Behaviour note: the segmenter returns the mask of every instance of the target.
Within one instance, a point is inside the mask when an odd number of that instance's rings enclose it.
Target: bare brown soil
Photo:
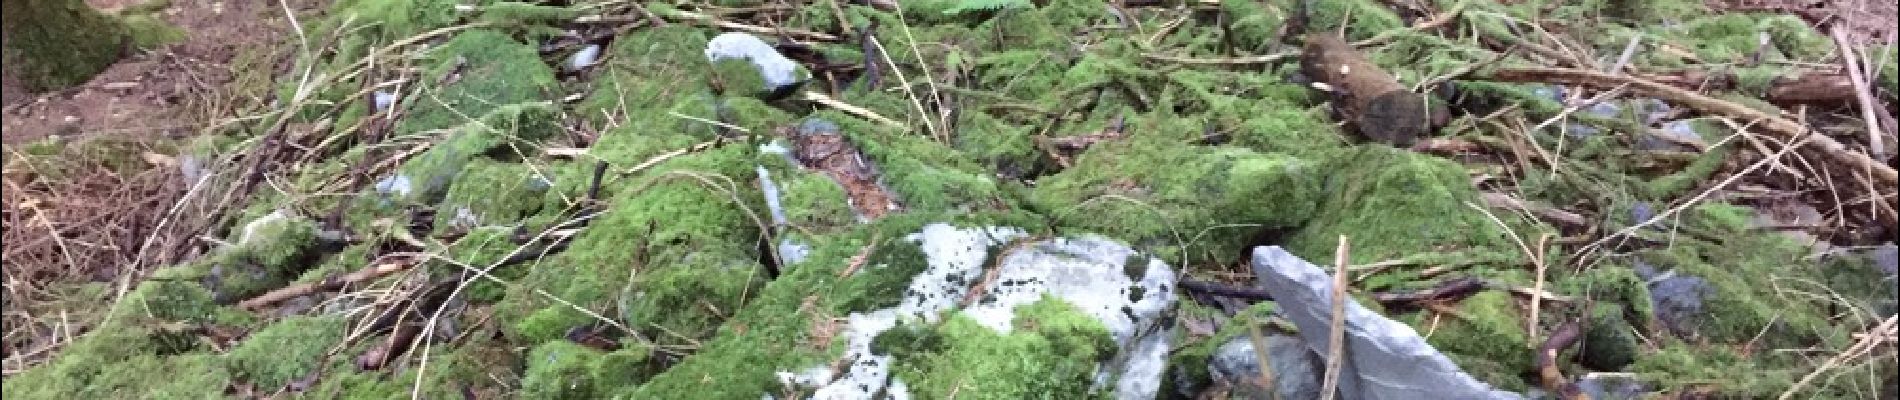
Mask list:
[[[4,81],[4,143],[15,144],[55,135],[147,138],[188,136],[204,126],[216,113],[228,111],[230,98],[222,92],[236,74],[230,63],[247,49],[258,49],[285,35],[284,10],[272,1],[173,0],[170,6],[158,12],[165,20],[185,31],[185,41],[132,54],[83,85],[49,93],[26,93],[11,77]],[[87,0],[93,7],[112,13],[146,0]],[[292,3],[312,3],[307,0]]]

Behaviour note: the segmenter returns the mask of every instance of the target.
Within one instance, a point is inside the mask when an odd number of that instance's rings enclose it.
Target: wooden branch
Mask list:
[[[1578,342],[1583,330],[1579,319],[1568,320],[1554,331],[1549,339],[1541,345],[1536,356],[1535,362],[1542,385],[1547,391],[1557,394],[1559,399],[1572,400],[1589,400],[1588,396],[1584,394],[1564,377],[1558,362],[1560,353]]]
[[[1529,213],[1543,220],[1576,229],[1584,229],[1589,227],[1588,221],[1581,215],[1547,205],[1519,200],[1507,194],[1492,192],[1483,192],[1480,197],[1487,207],[1500,208]]]
[[[238,303],[240,308],[252,311],[256,311],[283,301],[310,294],[340,290],[343,286],[371,281],[392,274],[404,271],[418,264],[413,260],[375,264],[346,274],[327,277],[318,282],[302,284],[277,289]]]
[[[1733,117],[1745,121],[1759,121],[1755,127],[1791,141],[1806,136],[1806,149],[1817,156],[1830,159],[1853,171],[1866,171],[1883,187],[1893,187],[1900,179],[1894,168],[1887,166],[1863,153],[1852,151],[1838,141],[1824,135],[1816,134],[1802,124],[1777,115],[1771,115],[1740,104],[1713,98],[1665,84],[1633,77],[1612,75],[1596,71],[1565,68],[1527,67],[1502,69],[1477,77],[1481,79],[1502,82],[1536,82],[1583,86],[1601,90],[1609,90],[1620,85],[1628,85],[1629,90],[1642,95],[1680,104],[1704,113]]]

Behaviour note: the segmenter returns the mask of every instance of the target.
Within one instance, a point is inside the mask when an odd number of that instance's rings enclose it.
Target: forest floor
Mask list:
[[[1338,30],[1361,47],[1408,85],[1474,83],[1471,97],[1519,103],[1462,114],[1436,136],[1397,150],[1355,143],[1288,72],[1287,48],[1259,39],[1286,33],[1288,1],[1126,6],[1074,16],[1035,10],[899,26],[880,2],[849,3],[849,21],[886,21],[865,31],[847,27],[838,1],[730,8],[686,1],[664,11],[675,27],[648,27],[646,9],[611,0],[568,16],[416,8],[416,20],[377,14],[389,33],[354,27],[324,0],[173,0],[161,13],[187,34],[180,43],[136,51],[89,82],[51,93],[27,93],[4,81],[6,309],[5,374],[38,373],[48,381],[102,379],[64,367],[93,361],[124,372],[149,366],[92,357],[110,354],[86,332],[195,339],[181,351],[161,350],[160,366],[209,366],[237,397],[311,389],[381,392],[425,391],[414,365],[440,360],[478,392],[571,389],[586,394],[645,394],[692,386],[712,355],[755,362],[726,348],[771,331],[807,339],[805,330],[764,327],[771,300],[795,289],[664,269],[614,270],[672,255],[681,264],[765,260],[757,237],[814,237],[826,258],[850,258],[853,269],[903,222],[871,223],[887,211],[905,218],[999,211],[1047,215],[1051,231],[1105,231],[1180,254],[1185,278],[1247,287],[1251,274],[1231,259],[1240,245],[1300,245],[1309,259],[1339,231],[1356,230],[1360,256],[1380,253],[1352,289],[1384,295],[1429,288],[1441,272],[1459,269],[1519,291],[1548,288],[1589,305],[1528,296],[1485,310],[1479,301],[1432,303],[1405,322],[1490,318],[1490,310],[1509,309],[1512,321],[1461,331],[1474,341],[1432,337],[1443,350],[1476,355],[1488,333],[1525,343],[1569,321],[1594,319],[1598,282],[1655,287],[1682,276],[1749,302],[1711,301],[1709,309],[1737,315],[1676,340],[1671,311],[1649,311],[1645,298],[1605,298],[1631,305],[1643,360],[1612,367],[1564,366],[1561,377],[1640,371],[1657,392],[1751,395],[1787,391],[1879,339],[1857,313],[1876,278],[1825,288],[1855,313],[1785,298],[1819,297],[1777,282],[1840,279],[1831,271],[1782,280],[1743,276],[1782,272],[1783,252],[1855,265],[1867,249],[1892,241],[1892,188],[1846,181],[1868,165],[1833,165],[1830,155],[1798,151],[1721,105],[1737,101],[1846,145],[1833,155],[1874,161],[1862,119],[1893,110],[1894,87],[1872,87],[1873,113],[1832,93],[1826,105],[1778,102],[1743,80],[1744,70],[1784,78],[1840,75],[1839,47],[1866,55],[1875,75],[1892,62],[1897,6],[1884,0],[1709,0],[1717,15],[1684,15],[1669,22],[1696,27],[1629,27],[1625,17],[1516,0],[1320,0],[1345,7]],[[783,136],[807,116],[850,121],[860,151],[831,167],[875,159],[881,169],[773,168],[793,200],[852,199],[791,210],[798,233],[773,233],[732,211],[769,195],[749,183],[755,153],[701,124]],[[824,78],[803,89],[831,96],[792,114],[743,99],[703,119],[699,91],[724,84],[698,69],[706,37],[745,26]],[[523,232],[545,226],[549,263],[504,275],[512,284],[430,316],[467,324],[463,334],[420,334],[361,317],[364,308],[412,314],[439,295],[452,266],[408,258],[425,250],[505,264],[492,248],[466,249],[467,236],[498,240],[497,225],[518,249],[537,244]],[[216,299],[217,318],[178,331],[164,323],[107,324],[110,309],[146,289],[151,276],[192,275],[181,292]],[[299,248],[295,264],[244,277],[251,221],[277,215],[348,236],[346,250]],[[1271,193],[1270,198],[1331,199],[1279,227],[1245,218],[1287,211],[1246,201],[1244,177],[1278,163],[1325,166],[1321,195]],[[639,379],[607,366],[634,347],[553,363],[554,355],[634,317],[633,306],[678,309],[678,316],[634,329],[678,343],[641,353]],[[556,134],[472,145],[456,136],[488,118],[544,102],[559,107]],[[1185,349],[1232,336],[1219,326],[1247,306],[1240,299],[1184,294]],[[1631,79],[1688,88],[1679,98],[1636,85],[1491,74],[1497,60],[1523,70],[1630,70]],[[1521,365],[1530,348],[1489,355],[1497,379],[1563,391]],[[313,366],[260,366],[240,349],[272,355],[278,345],[254,337],[324,345],[289,357]],[[447,191],[388,210],[335,199],[408,197],[410,178]],[[853,217],[846,207],[886,190],[902,191],[911,210],[875,209]],[[348,81],[301,88],[293,77],[302,62],[321,72],[364,72]],[[732,367],[742,376],[824,355],[818,347],[760,357],[783,364]],[[350,337],[297,337],[296,324],[371,326]],[[797,315],[845,315],[869,300],[816,303],[812,293]],[[567,57],[591,41],[607,45],[605,62],[570,71]],[[664,282],[643,304],[592,288],[635,288],[636,282]],[[1481,222],[1472,237],[1529,226],[1522,237],[1465,240],[1452,222]],[[1774,390],[1724,380],[1758,361]],[[718,196],[672,185],[656,196],[645,188],[682,175],[722,192]],[[1395,153],[1388,171],[1353,171],[1360,153]],[[447,348],[402,355],[398,337],[433,338]],[[1829,375],[1817,391],[1858,392],[1859,377]],[[1006,21],[1055,21],[1078,32],[1031,38],[1045,29]],[[561,221],[601,207],[604,223],[583,230]],[[388,355],[398,378],[372,374],[371,355]],[[1690,138],[1657,146],[1659,132],[1694,125]],[[1153,245],[1182,239],[1173,224],[1215,244]],[[313,89],[312,104],[287,104],[286,89]],[[1448,176],[1458,186],[1447,199],[1426,199]],[[402,99],[390,115],[360,95]],[[1686,78],[1702,72],[1730,74],[1723,86]],[[1538,19],[1545,11],[1583,13],[1591,20]],[[86,0],[106,12],[140,0]],[[1892,358],[1892,339],[1886,341],[1862,361]],[[1513,45],[1492,26],[1532,32]],[[1647,263],[1673,268],[1656,276],[1632,272]],[[1068,215],[1088,205],[1115,219]],[[296,54],[302,33],[322,51]],[[451,226],[501,213],[479,229]],[[449,59],[428,53],[445,47],[472,57]],[[347,318],[316,304],[357,306]],[[540,191],[522,189],[523,176],[539,176]],[[694,298],[684,306],[656,302],[666,296]],[[449,4],[443,0],[391,0],[390,4]],[[1420,218],[1384,222],[1375,211]],[[357,64],[379,48],[392,57]],[[610,165],[628,180],[599,178]],[[354,4],[365,15],[391,9]],[[677,348],[702,356],[658,356]],[[1597,117],[1598,103],[1621,106]]]

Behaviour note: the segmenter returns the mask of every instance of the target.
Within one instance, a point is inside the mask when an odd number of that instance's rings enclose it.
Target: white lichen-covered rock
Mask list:
[[[869,399],[880,392],[898,400],[912,397],[905,380],[892,377],[893,357],[872,352],[872,340],[903,320],[938,323],[952,311],[1002,335],[1013,330],[1018,308],[1049,298],[1061,300],[1104,326],[1116,348],[1113,356],[1095,367],[1095,388],[1125,399],[1152,399],[1158,391],[1168,347],[1166,330],[1161,328],[1165,311],[1174,306],[1175,273],[1159,259],[1144,257],[1118,242],[1092,236],[1018,242],[1026,233],[1014,228],[959,228],[944,224],[931,224],[906,239],[920,245],[929,267],[913,277],[899,306],[849,315],[843,358],[857,360],[838,374],[822,364],[803,371],[780,371],[781,382],[789,386],[816,387],[812,399]],[[957,307],[971,293],[973,280],[985,275],[993,251],[1005,251],[997,262],[992,280],[966,309]]]
[[[754,89],[765,92],[774,92],[794,87],[805,80],[807,75],[798,63],[781,54],[770,44],[750,34],[738,32],[728,32],[716,36],[707,43],[705,54],[709,62],[717,66],[726,61],[743,61],[748,63],[763,87]],[[728,79],[741,81],[738,76],[729,76]],[[723,69],[718,69],[719,72],[728,72]]]

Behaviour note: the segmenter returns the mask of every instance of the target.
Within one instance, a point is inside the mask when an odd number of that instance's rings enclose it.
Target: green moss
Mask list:
[[[1513,246],[1496,224],[1480,210],[1466,204],[1477,204],[1476,195],[1462,167],[1449,161],[1380,145],[1362,145],[1334,153],[1317,170],[1329,171],[1320,205],[1307,225],[1288,238],[1287,247],[1295,254],[1311,259],[1330,259],[1341,235],[1349,237],[1353,264],[1369,263],[1429,252]]]
[[[631,371],[645,363],[646,355],[642,350],[622,350],[609,353],[563,341],[552,341],[535,347],[526,359],[527,368],[521,382],[521,391],[517,394],[525,398],[560,399],[587,399],[602,398],[616,389],[634,387],[637,375]]]
[[[553,70],[541,61],[535,48],[494,30],[472,29],[460,33],[428,53],[424,62],[427,67],[421,81],[434,83],[405,98],[408,113],[396,124],[395,135],[420,134],[430,130],[461,126],[502,107],[551,98],[557,85]],[[554,131],[531,130],[522,132],[503,132],[519,135],[522,140],[536,140]]]
[[[767,280],[767,273],[758,262],[758,257],[737,246],[708,247],[695,248],[667,248],[654,254],[646,269],[634,277],[629,284],[630,293],[622,293],[620,301],[626,303],[623,313],[627,321],[636,328],[658,327],[656,342],[661,345],[684,345],[709,337],[726,318],[746,304],[748,293],[756,293]]]
[[[1277,154],[1262,154],[1236,147],[1199,147],[1163,138],[1185,132],[1143,132],[1138,137],[1098,143],[1076,160],[1075,167],[1040,180],[1031,198],[1036,207],[1055,217],[1066,228],[1100,233],[1152,249],[1173,249],[1155,253],[1191,256],[1190,262],[1206,261],[1221,262],[1239,252],[1249,235],[1217,231],[1206,234],[1199,242],[1187,243],[1206,230],[1236,227],[1254,230],[1297,226],[1314,212],[1320,195],[1316,165],[1300,159]],[[1122,218],[1104,219],[1100,215],[1116,215]]]
[[[650,322],[678,332],[697,332],[732,312],[753,273],[763,278],[752,260],[758,260],[756,241],[761,238],[758,223],[764,222],[762,196],[753,186],[729,187],[726,179],[744,179],[756,175],[749,162],[754,148],[734,145],[676,158],[658,165],[630,183],[603,189],[602,196],[612,205],[559,255],[544,260],[523,278],[524,285],[510,294],[500,309],[519,338],[533,343],[560,338],[568,329],[592,319],[566,305],[556,304],[526,290],[537,289],[593,310],[613,308],[637,321],[641,330]],[[693,282],[694,288],[718,288],[718,296],[691,297],[687,285]],[[654,308],[675,307],[664,313],[644,312]],[[718,306],[714,310],[697,303],[700,299]],[[676,290],[648,285],[683,285]],[[640,294],[651,291],[651,299],[643,300]]]
[[[254,333],[241,344],[231,350],[226,356],[233,377],[261,387],[278,387],[303,378],[317,369],[330,349],[340,343],[347,332],[348,321],[340,317],[309,317],[297,316],[278,321],[261,331]]]
[[[501,159],[508,159],[537,152],[531,147],[516,146],[522,142],[530,142],[546,137],[559,129],[554,118],[555,109],[549,103],[524,103],[498,107],[481,116],[480,120],[457,125],[446,134],[444,139],[402,165],[397,171],[411,181],[410,191],[403,201],[426,204],[433,204],[442,199],[449,188],[477,157],[485,155]]]
[[[1399,16],[1383,3],[1370,0],[1320,0],[1307,3],[1309,19],[1307,28],[1308,32],[1332,32],[1340,30],[1343,25],[1347,40],[1362,40],[1389,31],[1404,29],[1406,26]],[[1346,19],[1350,16],[1350,22]]]
[[[499,23],[526,24],[538,24],[551,25],[570,22],[584,14],[584,10],[568,7],[562,7],[542,5],[524,2],[508,1],[500,1],[481,8],[480,20]]]
[[[1686,345],[1673,345],[1639,359],[1629,368],[1644,381],[1653,382],[1664,387],[1686,387],[1692,385],[1712,386],[1719,393],[1740,398],[1774,397],[1789,388],[1799,376],[1796,371],[1767,367],[1756,362],[1753,358],[1724,346],[1693,347]],[[1737,371],[1748,371],[1744,375]]]
[[[1700,232],[1696,236],[1721,238],[1719,243],[1691,240],[1669,247],[1640,251],[1636,255],[1661,270],[1674,270],[1680,275],[1701,278],[1711,287],[1702,302],[1704,311],[1685,321],[1693,340],[1707,340],[1718,343],[1740,343],[1755,341],[1766,348],[1786,348],[1810,345],[1818,340],[1833,345],[1846,346],[1845,335],[1827,321],[1833,303],[1830,298],[1799,295],[1787,289],[1799,284],[1802,292],[1825,289],[1795,282],[1817,279],[1820,263],[1802,260],[1807,252],[1802,246],[1775,235],[1748,234],[1749,210],[1715,202],[1692,207],[1681,219],[1686,225],[1678,229],[1685,232]]]
[[[6,39],[3,56],[9,71],[27,91],[53,90],[83,83],[118,60],[121,52],[121,42],[128,34],[128,28],[123,22],[94,10],[81,0],[49,0],[45,1],[16,1],[4,3],[2,11]]]
[[[281,285],[302,274],[315,264],[320,252],[316,223],[304,217],[278,211],[249,221],[235,229],[234,246],[223,248],[205,259],[195,262],[191,271],[214,293],[220,302],[230,302],[250,297]]]
[[[1434,319],[1422,313],[1411,314],[1403,319],[1422,335],[1437,349],[1444,352],[1475,378],[1509,390],[1521,390],[1529,386],[1517,375],[1531,371],[1533,347],[1527,340],[1525,318],[1520,314],[1520,308],[1510,294],[1500,291],[1485,291],[1462,300],[1457,306],[1459,316],[1445,316]]]
[[[780,371],[798,371],[835,361],[835,342],[815,342],[811,327],[822,318],[837,318],[885,304],[900,296],[912,277],[923,267],[915,244],[902,244],[901,238],[918,230],[926,223],[948,222],[961,226],[1036,226],[1037,217],[1019,214],[969,214],[957,215],[911,213],[888,216],[856,230],[812,238],[814,247],[809,260],[768,284],[694,354],[625,396],[633,398],[752,398],[764,393],[778,393],[782,388],[774,373]],[[836,273],[875,236],[893,243],[876,249],[873,258],[890,262],[868,262],[854,275],[840,279]],[[907,246],[913,250],[886,252],[899,246]],[[719,380],[719,385],[704,385],[709,378]]]
[[[499,162],[484,158],[477,158],[465,165],[451,184],[436,216],[435,227],[439,230],[449,229],[461,223],[473,222],[475,226],[486,225],[512,225],[521,219],[538,211],[543,204],[544,196],[552,185],[548,177],[527,165]],[[473,217],[473,221],[465,221],[463,210]],[[460,226],[461,230],[474,226]]]
[[[704,45],[711,37],[700,28],[682,25],[642,29],[628,33],[614,42],[605,52],[601,65],[595,67],[597,77],[591,94],[575,107],[587,118],[639,119],[651,111],[635,112],[674,107],[681,99],[710,93],[705,83],[710,77],[705,71],[687,66],[705,64]],[[703,115],[705,112],[688,112],[687,115]]]
[[[915,348],[922,351],[900,352],[893,369],[897,378],[903,380],[914,395],[923,398],[947,398],[953,393],[979,393],[1000,398],[1033,398],[1055,394],[1083,398],[1108,398],[1102,388],[1092,388],[1094,370],[1099,362],[1113,355],[1115,345],[1107,330],[1098,321],[1058,299],[1046,297],[1040,301],[1018,308],[1013,331],[1001,334],[967,317],[956,314],[927,334],[936,345]]]
[[[168,44],[181,42],[186,38],[185,33],[182,29],[175,27],[153,15],[132,15],[122,18],[124,23],[134,45],[146,49],[152,49]]]

